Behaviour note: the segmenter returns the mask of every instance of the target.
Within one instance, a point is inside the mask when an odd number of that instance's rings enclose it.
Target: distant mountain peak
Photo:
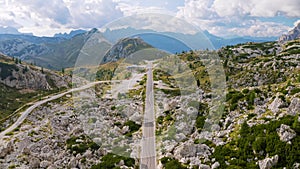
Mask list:
[[[280,37],[279,40],[280,43],[283,43],[287,41],[298,39],[300,39],[300,21],[293,29],[288,32],[288,34],[285,34]]]
[[[83,30],[79,29],[80,30],[73,30],[69,33],[59,33],[54,35],[54,37],[56,37],[70,39],[79,34],[85,33],[87,31]]]
[[[5,34],[20,35],[34,35],[31,33],[22,33],[18,31],[19,30],[13,27],[7,26],[0,26],[0,34]]]
[[[113,62],[123,58],[126,58],[132,54],[140,50],[148,48],[153,48],[153,47],[145,42],[140,38],[139,37],[135,37],[133,38],[125,38],[121,39],[114,45],[112,47],[106,54],[104,57],[103,62],[105,63],[109,62]]]

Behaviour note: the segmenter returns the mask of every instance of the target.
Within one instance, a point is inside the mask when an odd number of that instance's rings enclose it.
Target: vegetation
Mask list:
[[[228,144],[221,146],[217,146],[213,155],[216,160],[220,162],[222,168],[235,168],[239,167],[246,168],[259,168],[255,163],[254,158],[256,157],[260,160],[265,158],[267,154],[270,156],[279,155],[279,161],[275,168],[280,168],[284,167],[291,168],[294,163],[300,161],[300,153],[299,149],[300,145],[300,124],[298,121],[298,117],[286,116],[277,121],[272,121],[268,124],[263,124],[251,127],[248,126],[246,122],[242,124],[240,131],[240,136]],[[291,126],[291,128],[297,132],[297,136],[292,140],[292,144],[288,144],[280,140],[276,130],[281,124],[285,124]],[[225,163],[227,160],[230,164],[228,167]]]
[[[164,156],[161,160],[161,162],[164,168],[167,169],[187,169],[187,167],[183,165],[177,160],[173,158],[165,157]]]
[[[124,165],[128,167],[134,167],[135,165],[135,161],[134,159],[129,157],[125,157],[113,154],[114,153],[109,153],[101,158],[101,163],[97,164],[92,166],[91,169],[120,169],[120,167],[118,165],[122,159],[124,161]]]
[[[131,137],[133,133],[139,130],[141,126],[141,125],[138,124],[133,121],[130,120],[126,122],[125,121],[124,126],[129,126],[129,131],[126,133],[125,134],[126,136]]]
[[[77,154],[83,154],[87,150],[89,149],[93,151],[97,150],[101,147],[99,145],[91,140],[86,136],[84,135],[80,135],[82,136],[76,137],[74,136],[70,138],[66,141],[67,147],[72,153],[76,155]]]

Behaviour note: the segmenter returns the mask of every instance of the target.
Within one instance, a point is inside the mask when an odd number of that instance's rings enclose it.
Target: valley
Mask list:
[[[12,57],[2,56],[0,62],[1,110],[0,157],[0,168],[90,168],[94,169],[139,168],[160,168],[173,169],[202,168],[206,169],[247,168],[252,169],[287,168],[296,169],[300,167],[300,49],[300,40],[291,32],[279,41],[267,42],[250,42],[225,46],[217,50],[204,49],[184,51],[180,53],[172,54],[156,49],[139,38],[125,38],[118,41],[115,45],[111,46],[101,41],[105,48],[109,47],[102,59],[94,64],[80,65],[73,68],[68,60],[63,60],[70,64],[59,71],[59,66],[48,69],[40,67]],[[87,47],[91,50],[84,63],[94,63],[94,59],[90,62],[89,57],[99,51],[91,46]],[[53,57],[50,63],[63,58]],[[71,51],[83,53],[77,48]],[[73,36],[80,39],[82,34]],[[71,43],[63,42],[71,46],[76,42]]]

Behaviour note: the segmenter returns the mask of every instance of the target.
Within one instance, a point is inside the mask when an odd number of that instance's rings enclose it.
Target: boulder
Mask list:
[[[296,132],[290,128],[290,126],[283,124],[281,124],[280,128],[277,128],[277,132],[279,136],[281,141],[287,142],[291,140],[296,136]]]
[[[46,168],[50,166],[51,164],[51,162],[47,161],[42,161],[40,164],[41,169],[42,168]]]
[[[207,158],[211,155],[211,148],[205,144],[201,144],[196,146],[196,151],[197,155],[202,157]]]
[[[277,113],[279,111],[279,107],[283,105],[283,102],[280,98],[276,97],[272,103],[268,106],[268,110],[269,108],[272,112]]]
[[[300,99],[298,98],[293,98],[288,108],[288,114],[292,115],[293,116],[294,116],[300,113]]]
[[[220,168],[220,163],[218,162],[214,162],[216,163],[212,164],[211,168],[214,169],[218,168],[219,166]]]
[[[3,158],[12,152],[14,148],[13,147],[13,142],[11,141],[9,142],[5,145],[2,147],[0,147],[0,158]]]
[[[188,142],[189,143],[184,143],[176,148],[175,151],[174,156],[176,157],[174,158],[180,159],[186,157],[194,157],[196,154],[196,148],[194,143]]]
[[[34,157],[33,157],[29,159],[29,164],[30,168],[39,168],[40,166],[40,160],[38,158]]]
[[[270,169],[278,163],[279,156],[277,155],[276,155],[272,157],[268,157],[263,160],[259,160],[258,162],[260,169]]]
[[[204,164],[200,164],[199,167],[199,169],[211,169],[209,165]]]
[[[294,163],[293,165],[293,169],[300,169],[300,163]]]

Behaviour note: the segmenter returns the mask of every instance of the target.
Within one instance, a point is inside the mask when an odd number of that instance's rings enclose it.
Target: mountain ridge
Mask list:
[[[291,40],[300,39],[300,21],[295,27],[286,34],[285,34],[281,36],[280,37],[278,41],[281,43],[284,43]]]

